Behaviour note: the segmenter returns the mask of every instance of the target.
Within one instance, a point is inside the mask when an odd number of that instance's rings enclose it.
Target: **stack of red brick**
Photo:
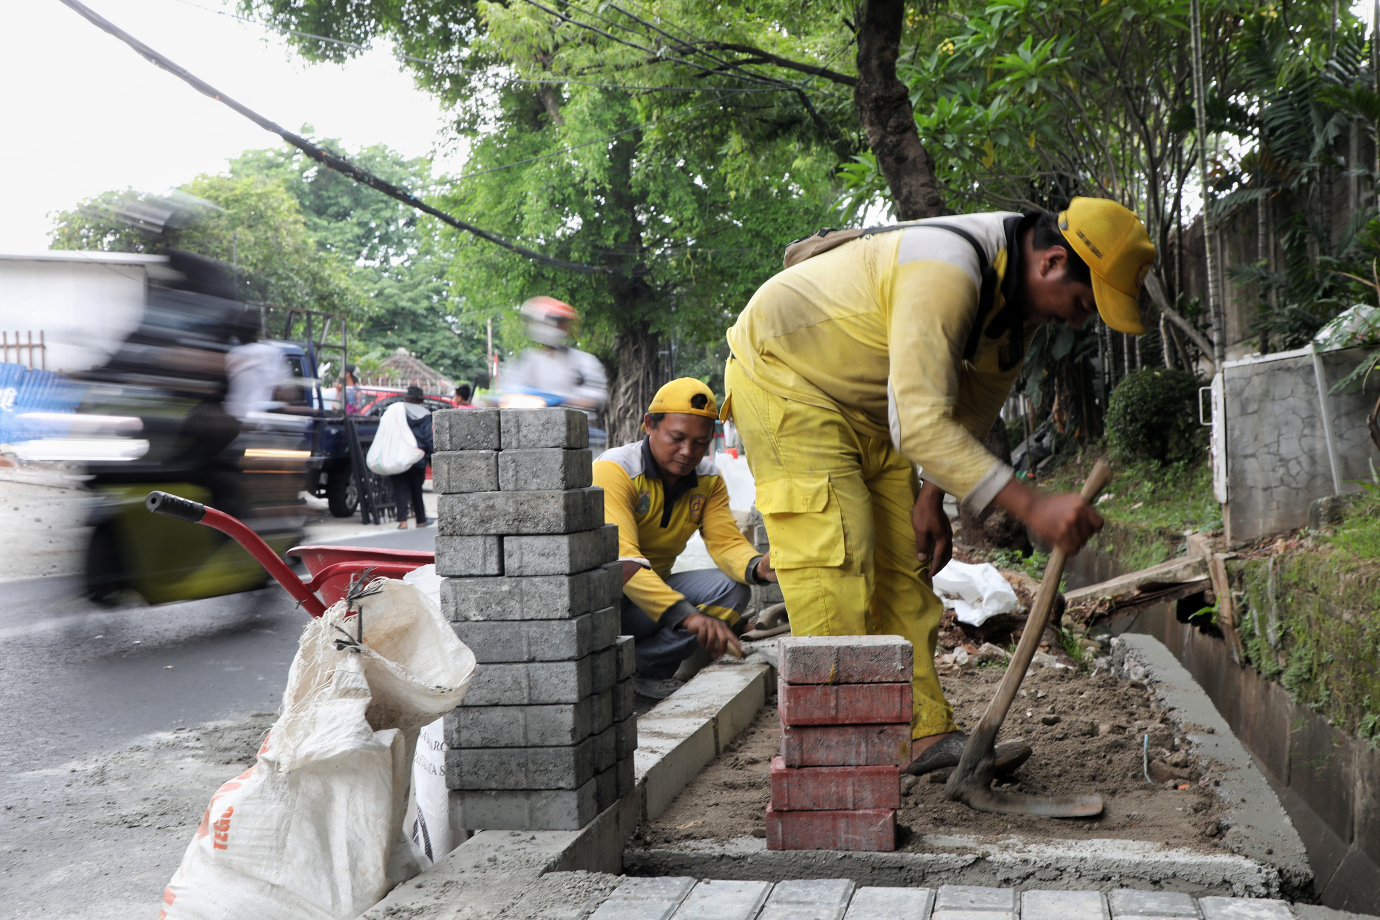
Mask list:
[[[818,849],[872,851],[894,851],[896,831],[895,813],[900,804],[899,767],[910,759],[913,655],[912,644],[898,636],[853,636],[845,637],[791,637],[779,642],[779,710],[782,727],[782,753],[771,764],[771,802],[765,815],[768,850]]]

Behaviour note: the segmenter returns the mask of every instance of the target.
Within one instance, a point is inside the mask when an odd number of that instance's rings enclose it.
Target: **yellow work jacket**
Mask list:
[[[698,529],[713,560],[720,570],[738,583],[752,583],[749,568],[760,554],[740,532],[729,507],[728,490],[716,465],[706,456],[692,474],[678,481],[669,501],[659,469],[645,439],[603,452],[593,466],[593,485],[604,488],[605,522],[619,525],[619,557],[644,557],[652,567],[638,572],[624,585],[624,594],[653,619],[660,620],[667,610],[683,605],[684,597],[664,581],[693,533]],[[716,609],[707,611],[733,622],[737,614]]]
[[[1020,371],[1020,358],[1031,336],[1005,307],[1014,295],[1021,214],[1005,212],[938,218],[859,238],[779,272],[757,291],[727,335],[734,360],[755,384],[780,397],[839,411],[862,436],[891,439],[910,460],[921,467],[921,475],[978,512],[1004,487],[1014,473],[981,446]],[[925,225],[936,222],[961,227],[980,243],[997,278],[993,301],[971,361],[964,354],[978,309],[982,277],[973,245],[954,232]]]

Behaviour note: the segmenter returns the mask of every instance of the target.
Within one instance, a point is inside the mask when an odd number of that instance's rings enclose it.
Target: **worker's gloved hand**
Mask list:
[[[1036,497],[1025,520],[1032,530],[1045,541],[1056,546],[1070,556],[1076,554],[1103,525],[1103,520],[1093,507],[1076,494],[1040,495]]]
[[[696,613],[686,617],[681,624],[685,629],[695,635],[701,644],[716,658],[721,657],[730,646],[738,650],[738,657],[742,657],[742,649],[730,626],[721,619],[701,613]]]
[[[921,574],[927,584],[931,582],[933,575],[942,570],[951,559],[953,538],[952,525],[943,504],[944,492],[930,483],[925,483],[912,510],[912,521],[917,543],[917,558],[922,568]]]

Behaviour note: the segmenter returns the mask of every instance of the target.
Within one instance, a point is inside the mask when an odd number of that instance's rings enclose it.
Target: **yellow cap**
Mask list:
[[[718,420],[718,414],[716,401],[712,390],[701,381],[695,378],[686,377],[674,380],[661,387],[655,395],[647,411],[651,414],[663,413],[688,414]],[[706,398],[702,408],[696,408],[692,403],[692,398],[700,394]]]
[[[1138,302],[1141,289],[1156,257],[1157,251],[1140,219],[1131,211],[1115,201],[1077,196],[1058,217],[1059,228],[1079,256],[1090,267],[1096,307],[1106,324],[1116,331],[1138,335],[1145,333]]]

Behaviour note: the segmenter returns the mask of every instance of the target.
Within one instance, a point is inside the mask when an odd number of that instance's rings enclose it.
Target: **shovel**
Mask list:
[[[1100,814],[1104,808],[1101,795],[1030,796],[993,790],[990,785],[994,775],[994,741],[1030,664],[1049,620],[1066,561],[1066,554],[1056,547],[1050,555],[1042,582],[1016,650],[994,697],[980,723],[967,742],[960,762],[947,781],[946,792],[949,798],[962,801],[976,810],[999,814],[1050,817],[1085,817]],[[1081,497],[1090,504],[1107,484],[1112,471],[1105,460],[1099,460],[1083,487]]]

